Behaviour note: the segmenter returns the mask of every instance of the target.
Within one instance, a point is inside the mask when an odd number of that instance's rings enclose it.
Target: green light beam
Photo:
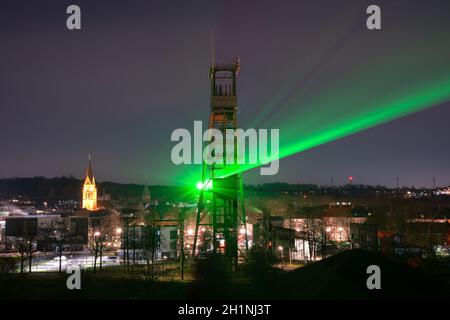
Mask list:
[[[280,150],[278,160],[336,140],[367,129],[431,107],[444,102],[450,100],[450,78],[435,86],[420,90],[413,91],[389,103],[371,108],[369,111],[355,113],[349,120],[339,121],[322,130],[317,130],[306,136],[300,137],[294,137],[295,130],[292,129],[284,131],[280,127]],[[221,178],[265,165],[259,162],[255,164],[239,165],[231,165],[220,172],[216,172],[216,176]],[[275,157],[270,157],[270,161],[277,160]],[[300,126],[302,121],[298,121]]]

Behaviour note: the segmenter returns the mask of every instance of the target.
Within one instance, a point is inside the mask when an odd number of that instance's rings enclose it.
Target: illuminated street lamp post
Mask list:
[[[279,246],[278,249],[280,253],[280,258],[283,263],[283,247],[281,246]]]

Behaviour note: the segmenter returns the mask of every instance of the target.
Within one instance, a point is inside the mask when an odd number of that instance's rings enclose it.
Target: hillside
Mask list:
[[[412,299],[450,298],[450,287],[445,280],[426,274],[419,270],[412,269],[400,263],[381,255],[359,250],[349,250],[299,269],[289,272],[278,279],[276,286],[281,294],[276,298],[295,299]],[[366,281],[369,276],[365,271],[369,265],[378,265],[381,270],[381,290],[367,290]]]

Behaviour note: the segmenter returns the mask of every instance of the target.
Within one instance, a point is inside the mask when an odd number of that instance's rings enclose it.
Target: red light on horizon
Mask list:
[[[348,180],[352,181],[353,180],[353,176],[349,176],[348,179]]]

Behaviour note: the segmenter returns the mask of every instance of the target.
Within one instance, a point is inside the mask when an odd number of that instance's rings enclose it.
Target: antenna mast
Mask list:
[[[211,33],[211,68],[214,68],[215,64],[215,43],[214,34],[214,30],[212,30]]]

